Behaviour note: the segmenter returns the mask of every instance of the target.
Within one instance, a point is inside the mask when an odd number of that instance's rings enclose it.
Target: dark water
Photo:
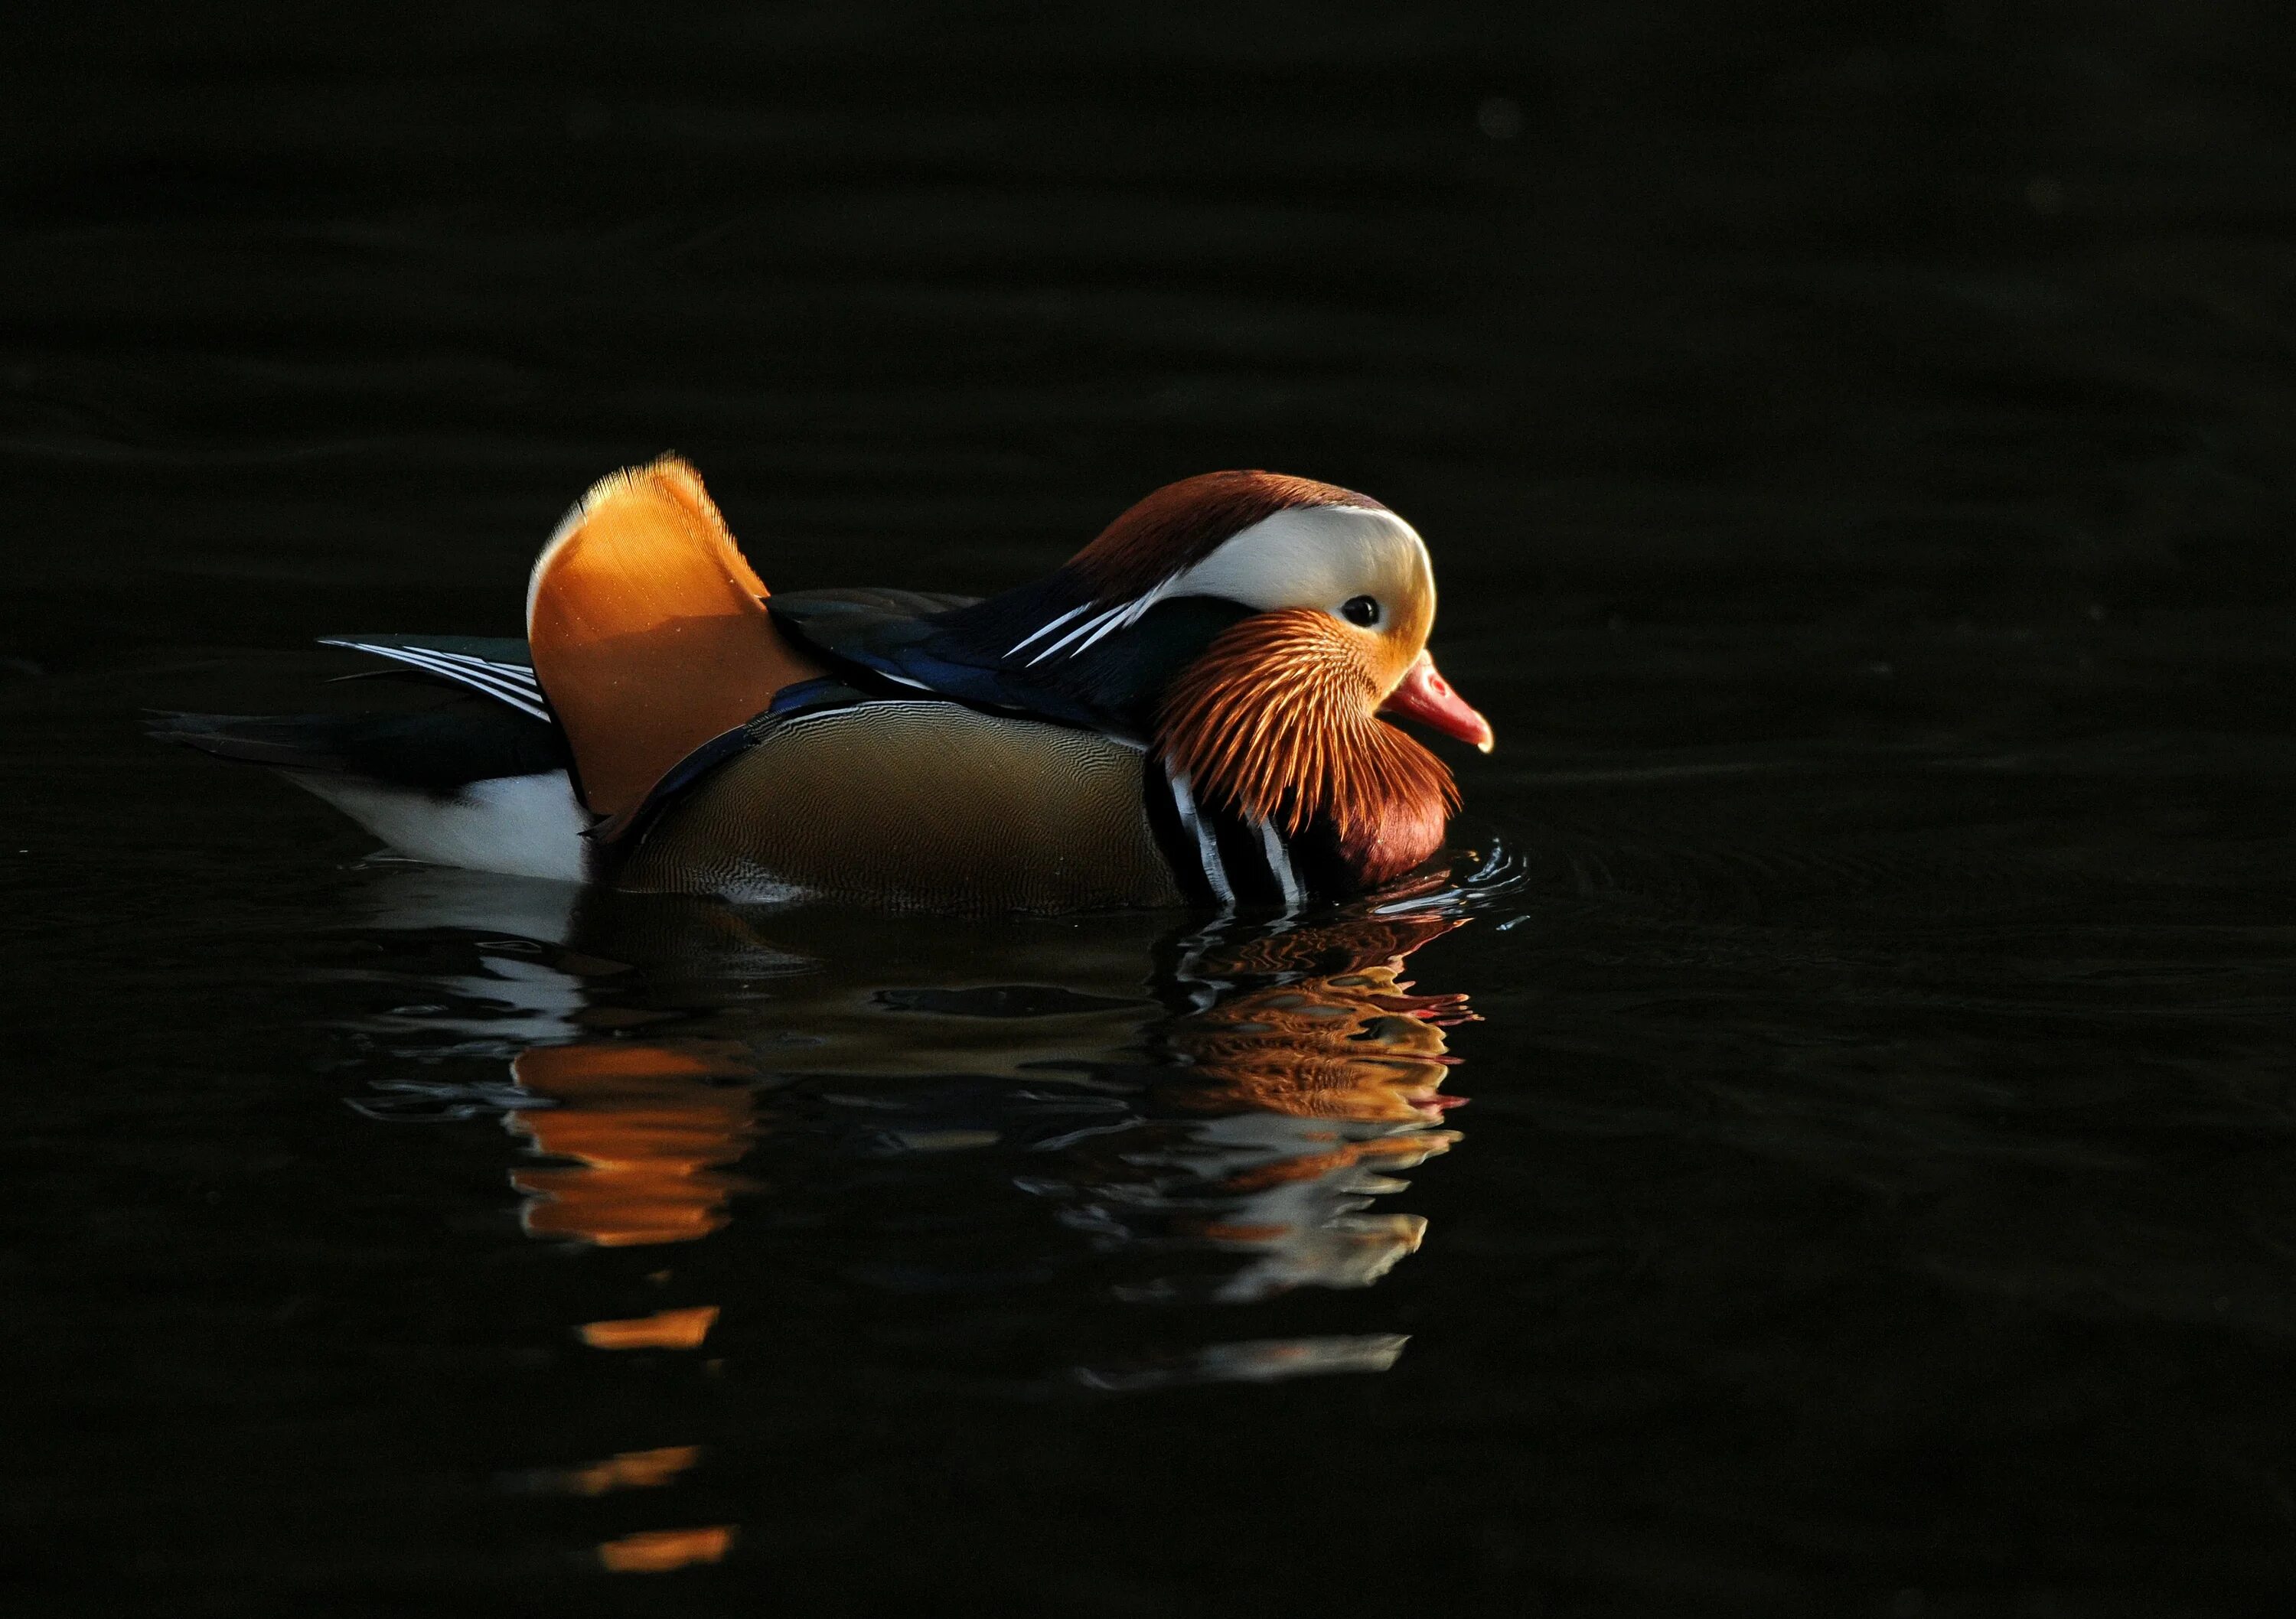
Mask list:
[[[1281,1613],[2176,1614],[2274,1612],[2296,1582],[2296,1093],[2290,1078],[2296,569],[2296,35],[2268,4],[1437,9],[660,8],[640,20],[574,4],[66,12],[13,22],[0,62],[0,937],[6,938],[6,1573],[15,1611]],[[307,640],[340,628],[502,632],[538,539],[598,472],[673,446],[696,459],[768,582],[992,589],[1042,571],[1149,487],[1216,465],[1269,465],[1368,488],[1428,534],[1446,593],[1436,650],[1501,732],[1494,759],[1464,758],[1457,888],[1274,935],[1185,916],[964,925],[638,902],[368,863],[362,835],[276,783],[141,742],[135,708],[292,707],[341,665]]]

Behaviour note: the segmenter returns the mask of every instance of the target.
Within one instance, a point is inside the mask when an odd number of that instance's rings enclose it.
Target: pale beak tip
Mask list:
[[[1463,699],[1437,670],[1430,655],[1423,650],[1377,712],[1418,721],[1450,737],[1466,742],[1486,756],[1495,748],[1495,733],[1488,720]]]

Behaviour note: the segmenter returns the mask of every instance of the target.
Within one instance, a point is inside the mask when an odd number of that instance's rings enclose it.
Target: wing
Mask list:
[[[399,714],[240,715],[160,713],[150,719],[151,733],[217,756],[296,772],[351,776],[375,783],[431,794],[451,793],[475,781],[565,770],[569,756],[557,728],[496,705],[458,701],[436,708]]]
[[[381,634],[322,637],[320,643],[360,651],[388,659],[502,702],[532,719],[551,722],[553,715],[535,675],[530,651],[523,639]]]
[[[1046,719],[1137,739],[1147,735],[1165,687],[1174,673],[1250,609],[1233,602],[1199,596],[1156,601],[1134,623],[1047,662],[1026,640],[1015,646],[1011,625],[1052,617],[1058,579],[985,601],[881,590],[783,593],[769,598],[766,606],[790,636],[880,691],[922,691],[977,707]]]

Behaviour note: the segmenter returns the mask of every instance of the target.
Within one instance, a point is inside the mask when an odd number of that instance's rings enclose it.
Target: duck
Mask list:
[[[321,641],[381,661],[374,670],[452,689],[439,706],[363,715],[157,715],[153,733],[225,759],[265,765],[344,812],[400,857],[518,876],[753,902],[844,899],[889,910],[1042,913],[1133,907],[1300,908],[1380,890],[1431,862],[1461,800],[1452,770],[1398,720],[1488,753],[1493,729],[1442,677],[1426,647],[1437,605],[1432,564],[1418,531],[1380,501],[1326,482],[1260,470],[1218,470],[1170,483],[1136,503],[1050,576],[986,598],[883,587],[768,592],[690,463],[671,454],[602,478],[544,544],[528,582],[524,637],[341,634]]]

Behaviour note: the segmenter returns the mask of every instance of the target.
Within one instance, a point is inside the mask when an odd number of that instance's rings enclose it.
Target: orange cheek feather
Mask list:
[[[1371,713],[1382,688],[1355,642],[1318,609],[1286,609],[1255,615],[1224,632],[1173,685],[1159,724],[1158,742],[1167,762],[1190,777],[1198,797],[1295,835],[1319,820],[1329,822],[1343,859],[1359,884],[1374,887],[1412,870],[1438,850],[1458,797],[1448,770],[1423,747]]]

